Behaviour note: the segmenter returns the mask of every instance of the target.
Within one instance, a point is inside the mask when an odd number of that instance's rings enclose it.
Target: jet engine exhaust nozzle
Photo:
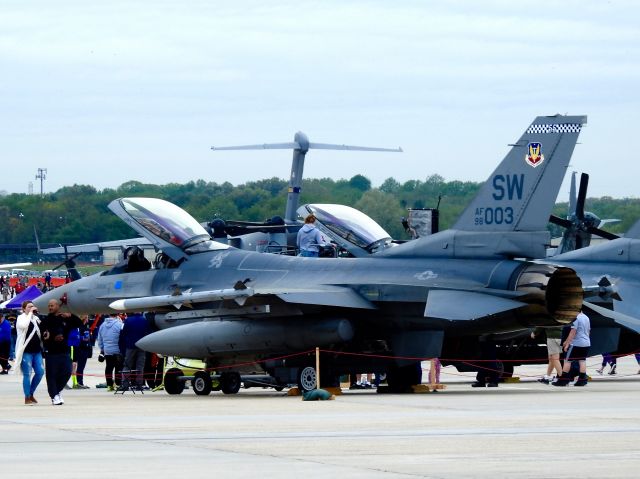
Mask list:
[[[516,291],[529,293],[521,301],[526,302],[530,305],[528,313],[532,315],[550,316],[559,324],[567,324],[573,321],[581,310],[584,294],[581,280],[573,270],[569,268],[538,264],[529,264],[518,277]]]

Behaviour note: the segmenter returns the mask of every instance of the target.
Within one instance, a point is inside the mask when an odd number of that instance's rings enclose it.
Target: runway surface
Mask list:
[[[517,367],[515,373],[523,378],[519,384],[501,384],[499,388],[471,388],[472,373],[459,374],[452,368],[443,368],[442,380],[448,389],[435,393],[407,395],[377,394],[373,391],[348,391],[334,401],[309,402],[269,389],[247,389],[229,397],[217,392],[201,398],[189,390],[176,397],[163,392],[117,395],[102,389],[64,391],[64,406],[51,406],[44,379],[36,394],[41,404],[24,406],[19,375],[0,376],[0,444],[2,477],[15,479],[43,474],[48,478],[91,477],[187,478],[214,477],[347,477],[351,478],[470,477],[617,477],[638,477],[640,466],[640,377],[634,357],[620,359],[617,377],[596,375],[599,357],[588,361],[593,380],[586,388],[546,386],[535,381],[545,366]],[[101,383],[99,363],[90,360],[87,384]]]

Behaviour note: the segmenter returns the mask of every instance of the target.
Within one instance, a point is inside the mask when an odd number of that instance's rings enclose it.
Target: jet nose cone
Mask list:
[[[33,303],[39,311],[41,315],[43,314],[47,314],[48,303],[51,299],[55,299],[61,301],[65,296],[67,289],[67,284],[49,291],[34,299]]]

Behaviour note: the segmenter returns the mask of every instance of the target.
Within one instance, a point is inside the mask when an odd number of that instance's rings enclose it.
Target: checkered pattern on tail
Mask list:
[[[538,134],[561,133],[579,133],[581,130],[582,124],[536,124],[530,126],[526,131],[527,134]]]

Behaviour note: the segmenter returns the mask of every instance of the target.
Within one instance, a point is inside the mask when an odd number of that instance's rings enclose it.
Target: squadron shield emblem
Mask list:
[[[525,156],[525,161],[531,166],[535,168],[536,167],[543,163],[544,159],[544,155],[541,154],[541,143],[532,142],[528,144],[527,150],[527,154]]]

